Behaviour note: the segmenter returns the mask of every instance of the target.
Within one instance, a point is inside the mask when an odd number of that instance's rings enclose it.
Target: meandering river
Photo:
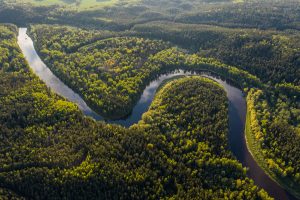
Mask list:
[[[125,119],[113,121],[107,121],[107,123],[113,123],[122,125],[128,127],[138,122],[141,118],[142,114],[147,111],[155,95],[157,89],[163,81],[179,75],[200,75],[214,80],[223,86],[227,94],[229,102],[229,141],[231,150],[236,157],[245,167],[249,168],[247,175],[254,180],[255,184],[263,188],[272,196],[279,200],[292,199],[296,199],[278,185],[278,184],[268,177],[265,173],[257,164],[248,150],[245,139],[244,128],[245,130],[246,110],[246,103],[243,92],[239,89],[221,78],[207,73],[199,72],[189,72],[181,70],[177,70],[170,73],[161,75],[157,79],[152,81],[145,89],[140,99],[129,116]],[[103,120],[103,118],[91,109],[82,98],[66,85],[57,77],[50,70],[43,62],[38,55],[34,47],[32,39],[26,34],[27,28],[20,28],[19,30],[18,43],[27,61],[32,69],[42,81],[55,92],[68,100],[77,104],[79,108],[84,114],[93,118],[96,120]]]

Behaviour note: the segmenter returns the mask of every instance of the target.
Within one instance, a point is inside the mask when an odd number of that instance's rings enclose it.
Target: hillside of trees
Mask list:
[[[137,35],[154,39],[160,39],[171,42],[181,47],[197,53],[201,56],[216,58],[224,63],[235,66],[248,71],[258,77],[266,83],[271,82],[274,84],[279,83],[291,83],[300,86],[300,42],[299,31],[282,31],[266,30],[250,29],[226,28],[217,26],[176,23],[166,22],[160,21],[136,25],[133,29]]]
[[[123,1],[116,4],[114,0],[112,5],[100,8],[93,7],[85,10],[77,9],[73,7],[69,8],[63,4],[59,4],[48,6],[39,5],[34,6],[23,1],[19,2],[15,0],[1,0],[0,17],[0,22],[9,23],[13,23],[24,26],[30,23],[37,23],[64,24],[88,28],[117,30],[120,31],[128,30],[137,24],[161,20],[189,24],[202,24],[217,25],[227,27],[268,29],[285,30],[292,29],[300,31],[300,26],[299,22],[300,16],[300,5],[299,1],[291,0],[279,1],[281,0],[243,0],[239,1],[235,0],[201,0],[197,1],[191,0],[144,0],[133,2]]]

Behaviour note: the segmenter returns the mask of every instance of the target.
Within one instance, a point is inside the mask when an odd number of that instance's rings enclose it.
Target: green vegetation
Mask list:
[[[172,77],[163,81],[162,82],[159,86],[156,91],[156,93],[162,89],[163,87],[164,89],[164,86],[168,83],[173,81],[174,80],[181,78],[186,77],[185,75],[178,75],[173,77]]]
[[[199,24],[218,25],[224,27],[271,29],[285,30],[290,29],[300,30],[299,15],[300,2],[291,0],[279,1],[281,0],[265,0],[261,1],[253,0],[249,0],[239,3],[234,3],[230,0],[202,0],[197,1],[191,0],[121,0],[109,0],[105,1],[87,0],[43,0],[39,1],[35,0],[27,0],[20,2],[22,0],[1,0],[2,7],[0,9],[0,22],[21,24],[38,23],[56,23],[80,26],[81,27],[101,29],[128,30],[137,24],[142,24],[146,22],[157,21],[161,20],[171,22],[175,22],[189,24]],[[24,4],[24,2],[34,2],[35,7],[30,4]],[[55,5],[58,1],[63,1],[68,3],[59,3],[59,5]],[[44,5],[54,4],[53,6],[46,6]]]
[[[171,47],[169,43],[156,40],[152,40],[134,37],[120,37],[106,38],[114,33],[99,32],[89,33],[83,30],[67,27],[62,27],[43,25],[36,25],[31,28],[30,33],[36,42],[37,48],[44,60],[52,70],[59,77],[82,96],[93,108],[102,115],[108,118],[119,118],[128,115],[140,96],[145,86],[159,74],[168,71],[178,68],[200,70],[209,70],[216,71],[229,77],[233,77],[242,84],[259,85],[260,81],[246,72],[223,64],[213,59],[207,59],[194,55],[189,55],[184,53],[179,49]],[[101,38],[105,38],[96,40],[93,38]]]
[[[300,62],[299,58],[300,44],[299,31],[289,31],[285,32],[275,31],[265,31],[254,29],[248,29],[226,28],[207,25],[201,25],[164,22],[152,22],[150,23],[136,25],[133,29],[139,35],[171,42],[184,48],[192,50],[201,56],[216,58],[224,63],[238,67],[255,75],[266,83],[271,82],[274,84],[279,83],[290,83],[294,85],[300,85]]]
[[[219,198],[270,199],[266,193],[258,188],[246,176],[246,171],[233,157],[228,149],[227,140],[227,102],[225,93],[221,87],[213,81],[202,78],[185,78],[177,80],[172,84],[167,84],[158,94],[149,112],[144,115],[140,123],[128,129],[113,125],[109,125],[86,118],[80,113],[77,107],[54,94],[30,71],[17,47],[16,38],[16,26],[0,26],[1,32],[1,58],[0,85],[1,91],[0,100],[1,106],[0,113],[1,157],[0,176],[1,198],[10,198],[12,194],[10,190],[26,198],[47,199],[78,199],[82,198],[95,199],[115,199],[129,198],[133,199],[158,198],[195,198],[202,196],[212,199]],[[193,116],[187,114],[192,110]]]
[[[265,94],[260,90],[251,89],[248,94],[247,99],[248,110],[246,124],[246,134],[247,144],[257,162],[270,176],[296,196],[299,197],[300,193],[299,187],[300,181],[299,149],[300,140],[299,133],[299,129],[290,126],[287,121],[292,115],[298,116],[299,109],[291,108],[291,111],[285,110],[281,110],[279,107],[286,107],[288,103],[284,103],[279,100],[282,105],[278,105],[279,113],[275,116],[270,114],[270,108],[267,101],[265,99]]]
[[[56,74],[76,91],[83,96],[88,103],[105,117],[115,118],[122,117],[128,114],[140,96],[142,91],[146,85],[146,81],[153,77],[159,68],[155,66],[151,68],[145,64],[151,56],[169,47],[167,43],[160,41],[149,40],[141,38],[116,37],[89,42],[95,38],[104,37],[102,32],[94,34],[76,29],[44,26],[36,26],[31,29],[33,37],[38,41],[37,46],[44,60],[50,67],[55,74]],[[79,46],[73,38],[77,38],[82,43],[91,43],[82,46],[75,51],[70,51],[75,46]]]
[[[256,143],[269,154],[262,154],[265,164],[271,159],[280,166],[282,169],[272,175],[278,182],[286,182],[281,180],[288,180],[293,184],[287,184],[287,188],[296,193],[299,183],[298,174],[299,140],[299,95],[297,83],[299,82],[299,64],[297,60],[298,44],[298,36],[292,33],[270,32],[250,30],[241,30],[237,33],[230,29],[207,26],[199,27],[191,35],[185,34],[184,30],[190,26],[182,25],[176,28],[176,32],[170,27],[160,29],[156,26],[146,29],[141,25],[136,27],[133,32],[117,32],[104,33],[96,31],[88,36],[86,41],[82,38],[81,43],[69,42],[70,38],[80,38],[85,34],[84,30],[60,26],[36,25],[31,27],[31,33],[43,58],[58,76],[76,90],[100,113],[109,118],[116,118],[124,116],[130,112],[147,83],[161,73],[175,69],[200,70],[212,71],[232,80],[247,92],[249,88],[258,88],[266,94],[264,101],[260,100],[263,105],[270,104],[265,108],[261,109],[268,119],[259,119],[257,126],[266,131]],[[172,47],[172,44],[156,40],[140,38],[147,32],[149,37],[162,39],[173,38],[170,42],[177,41],[177,44],[183,46],[183,40],[198,46],[200,50],[194,54],[187,54],[181,49]],[[279,131],[294,139],[293,141],[282,141],[278,143],[278,136],[269,137],[273,131]],[[151,35],[151,30],[166,30],[165,36]],[[278,124],[285,124],[285,128],[278,129]],[[218,60],[236,65],[236,67],[222,63]],[[274,155],[273,151],[278,151],[286,153]],[[107,88],[106,93],[99,89],[105,87]],[[91,84],[93,81],[105,86]],[[199,40],[192,36],[198,34]],[[210,56],[216,58],[206,58],[202,56]],[[227,60],[223,54],[231,58]],[[246,40],[241,42],[242,36]],[[93,95],[97,95],[93,98],[88,98]],[[216,37],[218,42],[214,44]],[[275,84],[274,88],[269,84]],[[108,61],[113,64],[107,65]],[[246,71],[251,71],[254,75]],[[100,38],[96,40],[92,38]]]
[[[22,197],[9,190],[1,188],[0,189],[0,198],[3,200],[24,200],[26,199]]]
[[[144,114],[141,121],[130,129],[140,128],[151,135],[158,135],[163,144],[169,144],[169,150],[172,159],[168,159],[168,163],[172,164],[174,171],[171,177],[178,173],[185,171],[183,179],[188,181],[182,187],[187,187],[195,178],[198,179],[199,175],[203,173],[208,177],[196,183],[200,185],[212,185],[212,182],[220,184],[215,187],[221,187],[232,181],[229,177],[225,178],[215,174],[216,172],[236,168],[242,170],[241,166],[233,160],[231,154],[228,150],[227,135],[227,125],[228,121],[227,116],[227,104],[226,95],[223,89],[215,82],[205,78],[193,77],[186,78],[180,78],[174,81],[167,83],[157,94],[148,112]],[[242,198],[249,199],[258,197],[244,196],[233,191],[229,191],[230,195],[227,198]],[[218,163],[219,161],[227,163],[225,165],[221,164],[220,168],[215,171],[210,169],[208,173],[202,170]],[[240,186],[246,183],[242,180],[237,180],[230,183],[234,185]],[[226,198],[218,193],[213,197],[209,195],[205,198]],[[186,170],[180,163],[184,163],[190,169]],[[188,199],[195,198],[203,195],[188,196]],[[199,167],[204,169],[194,169],[195,166]],[[151,149],[157,147],[154,145]],[[211,156],[214,157],[211,161]]]
[[[246,92],[248,106],[246,134],[249,148],[259,164],[271,177],[300,199],[300,54],[300,3],[292,0],[244,0],[138,0],[134,1],[102,0],[25,0],[0,0],[0,23],[13,23],[19,26],[30,26],[30,34],[41,57],[57,76],[80,95],[94,109],[106,118],[113,119],[125,116],[130,112],[147,84],[161,74],[176,69],[210,71],[229,79]],[[227,119],[224,114],[227,110],[223,91],[214,83],[205,79],[186,78],[164,83],[150,109],[139,124],[129,129],[97,122],[83,116],[75,105],[52,93],[29,69],[16,44],[17,27],[10,25],[0,25],[0,34],[0,198],[12,199],[21,196],[32,198],[66,198],[79,197],[94,198],[98,197],[109,198],[192,198],[199,195],[209,198],[263,198],[266,194],[253,185],[252,181],[246,178],[244,170],[227,149]],[[188,114],[195,113],[195,117]]]

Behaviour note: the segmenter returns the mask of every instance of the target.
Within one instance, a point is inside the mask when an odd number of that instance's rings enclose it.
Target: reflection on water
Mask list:
[[[126,119],[111,121],[106,121],[108,122],[122,125],[128,127],[138,122],[141,118],[143,113],[147,111],[155,95],[156,90],[163,81],[179,75],[188,75],[197,74],[214,80],[223,86],[227,94],[229,102],[229,142],[232,152],[243,165],[249,168],[248,176],[254,180],[257,185],[263,188],[271,195],[281,200],[288,199],[296,199],[291,196],[277,184],[269,178],[259,166],[258,166],[249,152],[246,145],[244,133],[246,114],[246,103],[242,91],[228,82],[210,74],[202,72],[194,73],[196,72],[186,72],[182,70],[178,70],[170,73],[159,76],[156,80],[152,81],[145,89],[139,101],[133,109],[131,114]],[[77,104],[80,110],[86,115],[98,120],[103,120],[103,118],[91,109],[80,96],[67,86],[51,72],[49,68],[44,64],[36,52],[31,38],[26,35],[27,28],[20,28],[19,30],[18,43],[29,64],[32,69],[46,84],[49,87],[56,93]]]
[[[38,76],[41,80],[45,82],[47,86],[51,88],[54,92],[64,97],[68,100],[77,104],[80,109],[86,115],[95,117],[98,119],[102,118],[99,116],[89,108],[83,99],[77,94],[67,86],[58,78],[54,75],[51,71],[43,62],[38,55],[33,45],[33,42],[30,37],[28,37],[26,33],[27,29],[25,28],[20,28],[19,30],[18,43],[23,53],[31,68]]]

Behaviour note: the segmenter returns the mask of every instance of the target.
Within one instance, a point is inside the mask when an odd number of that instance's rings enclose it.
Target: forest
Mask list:
[[[300,2],[291,0],[223,0],[147,0],[121,1],[117,0],[99,1],[70,1],[26,0],[21,3],[17,0],[0,0],[0,189],[0,199],[274,199],[280,199],[270,195],[247,175],[249,169],[241,163],[231,151],[229,143],[229,103],[224,88],[216,82],[207,78],[178,76],[161,84],[148,110],[137,123],[128,128],[112,124],[107,121],[123,119],[130,115],[146,87],[159,76],[179,69],[187,71],[212,73],[229,82],[244,92],[247,106],[245,125],[245,135],[247,148],[260,168],[295,199],[300,199]],[[17,41],[18,27],[26,27],[40,58],[55,75],[82,98],[94,111],[103,117],[106,121],[98,121],[84,115],[77,105],[56,94],[42,82],[30,67],[19,47]]]
[[[134,25],[157,21],[164,21],[188,24],[198,24],[217,25],[223,27],[249,28],[285,30],[300,30],[299,20],[300,16],[300,2],[293,0],[265,0],[261,1],[255,0],[201,0],[197,1],[191,0],[131,0],[124,1],[116,0],[98,1],[98,3],[110,4],[97,7],[94,0],[81,0],[81,2],[89,1],[89,3],[93,7],[83,9],[79,6],[66,6],[56,2],[62,0],[55,0],[47,6],[44,2],[51,2],[48,0],[39,1],[35,0],[25,0],[20,2],[20,0],[1,0],[0,15],[0,22],[7,23],[14,23],[18,25],[26,25],[30,23],[42,23],[71,25],[88,28],[99,29],[105,29],[122,31],[131,29]]]
[[[131,37],[122,34],[116,37],[110,37],[111,34],[99,32],[93,34],[86,31],[70,27],[39,25],[35,25],[30,27],[30,34],[37,43],[36,47],[43,59],[53,71],[57,75],[76,91],[82,95],[85,100],[103,116],[111,119],[118,118],[128,115],[138,99],[141,93],[149,81],[155,78],[158,74],[178,68],[198,70],[201,69],[210,69],[219,73],[234,77],[239,81],[241,80],[244,86],[248,84],[253,85],[260,85],[261,81],[247,72],[221,63],[215,59],[209,59],[201,57],[196,54],[188,55],[182,50],[160,40],[154,40],[135,37],[130,33]],[[80,42],[73,41],[76,37]]]
[[[17,46],[16,39],[16,26],[1,26],[1,52],[10,52],[8,56],[2,56],[1,75],[1,107],[0,112],[1,130],[1,162],[0,177],[1,197],[10,199],[11,195],[17,199],[22,197],[37,199],[75,199],[87,198],[91,199],[104,198],[114,199],[127,198],[135,199],[154,198],[194,198],[201,196],[211,199],[219,198],[244,199],[270,199],[266,192],[255,186],[252,180],[246,177],[246,169],[234,159],[227,146],[227,100],[224,90],[216,82],[203,78],[183,78],[170,83],[163,87],[157,95],[149,111],[144,114],[141,122],[128,129],[95,121],[82,115],[75,104],[66,101],[52,92],[31,72]],[[189,114],[190,109],[194,110],[192,118]],[[218,124],[214,125],[217,118]]]

